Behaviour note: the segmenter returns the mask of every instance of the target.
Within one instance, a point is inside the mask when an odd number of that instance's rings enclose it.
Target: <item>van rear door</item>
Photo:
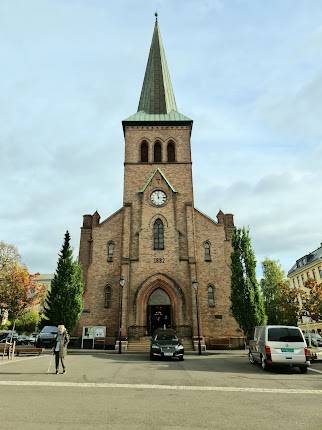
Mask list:
[[[270,347],[272,360],[273,363],[290,364],[292,363],[303,364],[306,362],[306,358],[304,349],[306,346],[306,344],[300,329],[296,327],[268,327],[267,340],[266,344]]]

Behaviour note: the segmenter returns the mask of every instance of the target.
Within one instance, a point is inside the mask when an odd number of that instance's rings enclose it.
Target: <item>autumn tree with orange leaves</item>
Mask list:
[[[43,299],[45,292],[45,286],[34,281],[37,274],[33,275],[29,274],[28,269],[20,263],[20,258],[17,249],[12,245],[1,242],[0,245],[0,308],[9,311],[9,319],[14,321],[22,316],[27,310],[40,303]]]

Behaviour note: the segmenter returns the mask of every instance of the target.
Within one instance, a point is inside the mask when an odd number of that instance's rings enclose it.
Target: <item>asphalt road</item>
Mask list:
[[[146,354],[112,354],[69,355],[66,360],[68,368],[67,375],[47,374],[50,356],[35,358],[23,358],[12,363],[0,362],[0,420],[1,428],[8,430],[21,428],[26,430],[51,429],[69,430],[74,429],[190,429],[243,430],[279,428],[285,430],[322,430],[322,364],[315,364],[306,376],[294,370],[265,372],[258,366],[250,366],[245,355],[233,354],[187,355],[184,362],[150,362]]]

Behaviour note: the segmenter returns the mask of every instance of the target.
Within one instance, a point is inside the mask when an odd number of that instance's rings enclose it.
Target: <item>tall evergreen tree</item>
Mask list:
[[[284,284],[286,280],[285,274],[279,262],[279,261],[269,259],[265,258],[262,262],[263,277],[260,282],[261,290],[262,290],[265,308],[269,324],[279,324],[277,308],[279,300],[279,285]]]
[[[231,256],[231,292],[232,312],[247,338],[251,337],[255,326],[264,324],[266,321],[266,316],[262,297],[258,285],[256,277],[256,261],[250,238],[248,229],[243,228],[241,229],[236,229],[233,236],[232,241],[233,250]]]
[[[51,289],[47,296],[45,308],[44,312],[46,317],[52,325],[64,324],[68,330],[72,330],[75,326],[80,317],[83,307],[83,302],[82,298],[83,292],[83,284],[81,267],[78,262],[73,260],[72,251],[70,244],[70,236],[67,230],[65,237],[63,246],[59,256],[56,272],[51,283]]]

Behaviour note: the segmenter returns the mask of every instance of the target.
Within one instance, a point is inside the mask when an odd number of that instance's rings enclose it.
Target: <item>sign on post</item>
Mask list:
[[[104,326],[84,326],[83,328],[82,339],[81,348],[83,349],[84,338],[86,340],[92,340],[92,348],[94,348],[94,346],[95,338],[104,337],[106,337],[106,327]]]

